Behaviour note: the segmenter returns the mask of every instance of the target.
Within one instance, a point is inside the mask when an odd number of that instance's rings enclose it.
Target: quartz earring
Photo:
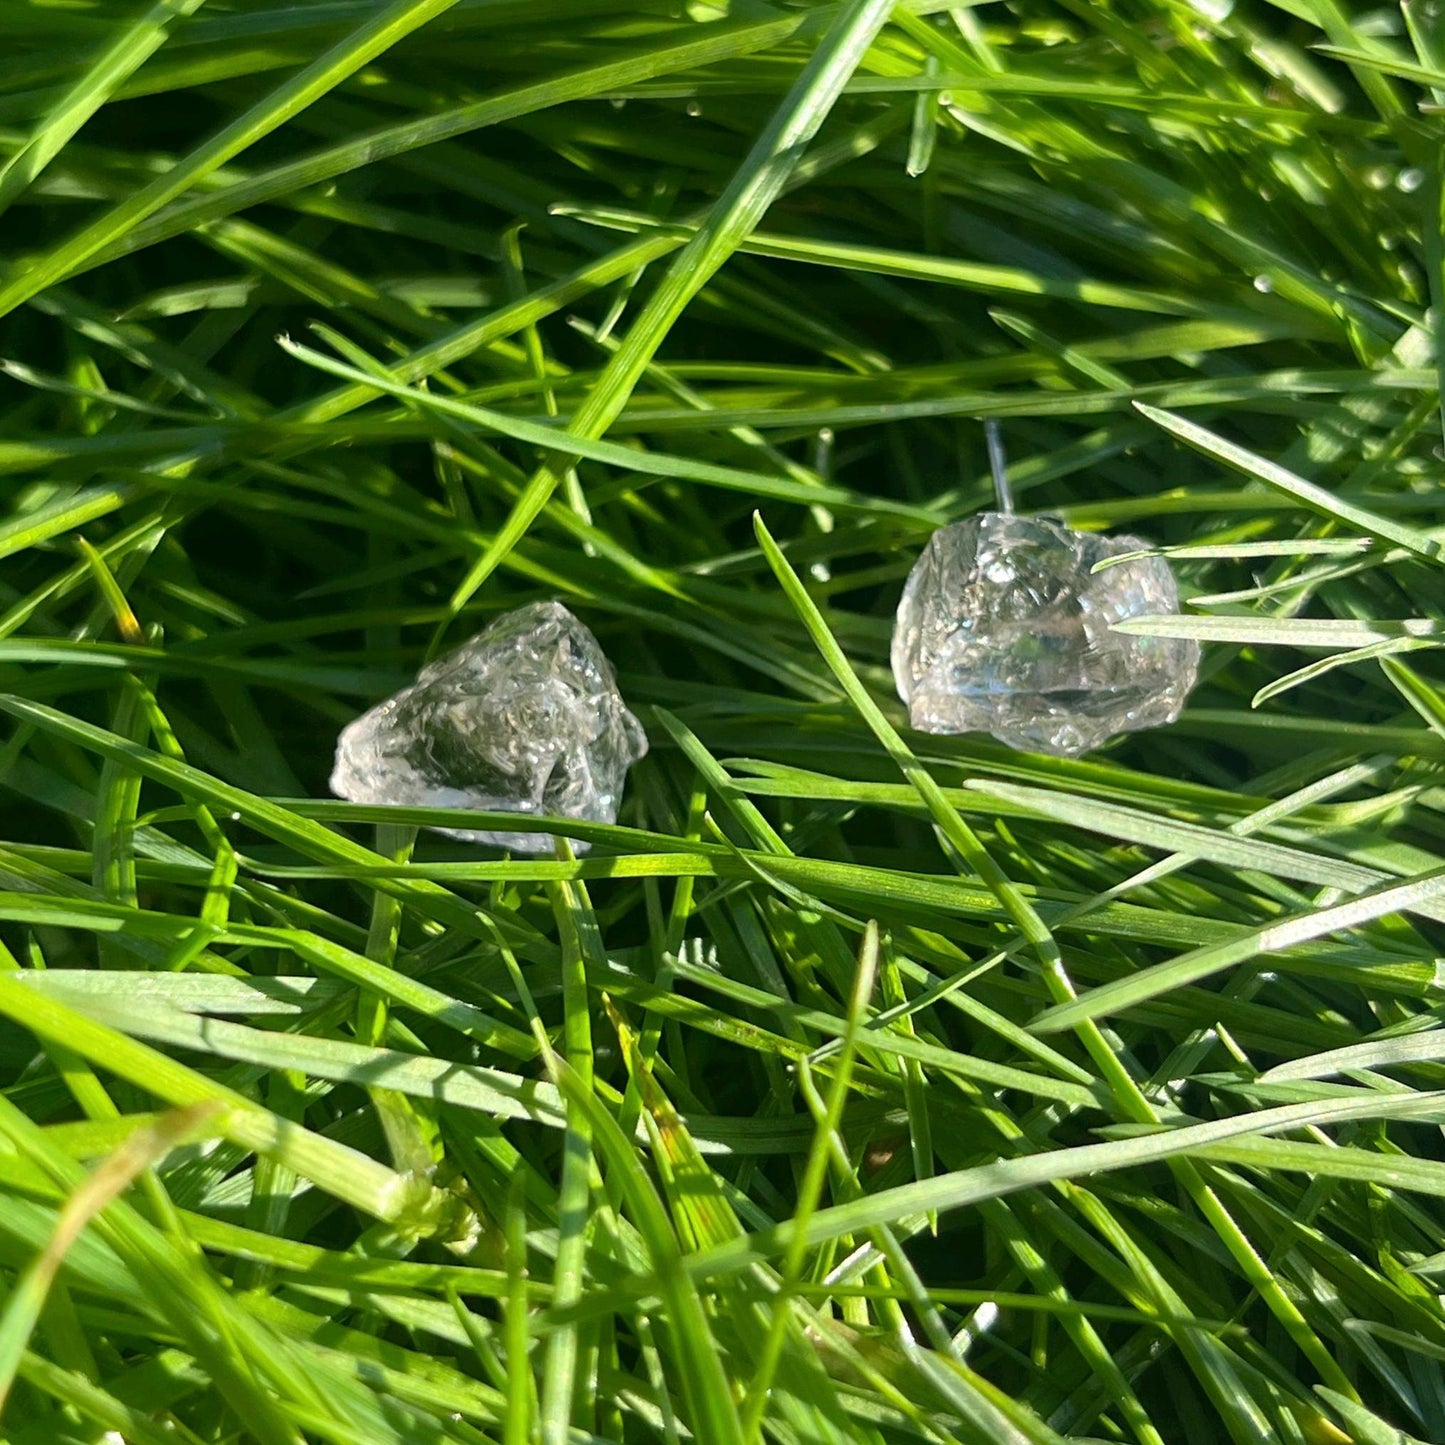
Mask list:
[[[1140,615],[1177,612],[1178,590],[1167,562],[1158,556],[1133,558],[1095,573],[1095,565],[1109,558],[1147,549],[1150,544],[1135,536],[1108,537],[1076,531],[1049,517],[1014,514],[996,423],[988,423],[989,454],[1000,508],[936,531],[907,578],[893,635],[891,658],[895,682],[915,729],[935,733],[986,732],[1014,748],[1072,757],[1097,748],[1120,733],[1174,722],[1197,678],[1200,647],[1193,641],[1131,636],[1111,630],[1115,624]]]
[[[529,605],[503,615],[463,645],[422,669],[415,682],[350,723],[338,737],[331,791],[354,802],[544,814],[607,823],[615,822],[626,772],[648,750],[645,733],[618,693],[613,669],[591,631],[556,601]],[[546,834],[449,827],[436,830],[470,842],[489,843],[518,852],[550,851],[553,842]]]

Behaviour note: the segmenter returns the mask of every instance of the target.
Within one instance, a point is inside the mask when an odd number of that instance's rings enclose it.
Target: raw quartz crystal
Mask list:
[[[1191,641],[1125,635],[1111,630],[1113,624],[1141,615],[1176,613],[1179,595],[1169,566],[1161,557],[1139,558],[1093,573],[1093,566],[1107,558],[1148,548],[1136,536],[1106,537],[1072,531],[1053,519],[987,511],[936,532],[911,572],[898,611],[892,646],[892,672],[914,728],[935,733],[987,732],[1017,749],[1074,756],[1099,747],[1116,733],[1167,724],[1177,717],[1197,678],[1199,647]]]
[[[618,693],[614,671],[592,633],[558,602],[532,604],[503,615],[458,648],[423,668],[415,682],[350,723],[340,734],[330,786],[335,794],[354,802],[544,814],[613,824],[628,768],[648,751],[645,733]],[[447,827],[435,830],[463,840],[531,853],[550,851],[554,844],[547,834]]]

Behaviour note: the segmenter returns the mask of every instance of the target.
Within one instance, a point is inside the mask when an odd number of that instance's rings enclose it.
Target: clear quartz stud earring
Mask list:
[[[352,802],[551,815],[610,824],[615,822],[627,770],[648,751],[646,735],[618,692],[614,670],[591,631],[558,601],[531,604],[504,614],[458,648],[425,666],[413,683],[345,726],[338,739],[331,789]],[[446,826],[437,830],[456,838],[528,853],[551,851],[553,843],[545,833]],[[585,841],[574,840],[575,851],[586,851]]]
[[[998,507],[936,531],[910,573],[898,610],[890,655],[895,683],[916,730],[937,733],[985,732],[1020,750],[1075,756],[1100,747],[1116,734],[1173,723],[1198,678],[1199,646],[1192,641],[1128,636],[1111,630],[1114,624],[1140,615],[1177,612],[1178,588],[1164,558],[1135,558],[1095,573],[1096,563],[1150,546],[1137,536],[1108,537],[1074,531],[1055,518],[1014,514],[997,424],[991,420],[985,426]]]

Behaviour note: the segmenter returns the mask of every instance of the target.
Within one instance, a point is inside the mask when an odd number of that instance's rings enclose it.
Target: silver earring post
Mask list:
[[[997,500],[997,509],[1001,514],[1010,515],[1014,512],[1013,500],[1006,473],[1006,456],[997,419],[989,418],[984,421],[990,467]]]

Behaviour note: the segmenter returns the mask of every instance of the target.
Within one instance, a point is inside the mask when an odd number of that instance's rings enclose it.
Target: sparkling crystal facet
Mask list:
[[[614,823],[627,769],[648,751],[645,734],[617,691],[614,671],[592,633],[558,602],[532,604],[501,616],[460,647],[423,668],[415,682],[350,723],[338,739],[331,789],[354,802],[494,810]],[[520,852],[551,851],[549,835],[452,828],[436,830],[467,841],[489,843]]]
[[[1097,748],[1116,733],[1173,722],[1196,680],[1200,650],[1195,642],[1130,636],[1111,631],[1111,625],[1134,616],[1177,612],[1178,592],[1168,564],[1159,557],[1136,559],[1092,574],[1101,559],[1147,548],[1142,539],[1078,533],[1049,518],[985,512],[935,533],[907,579],[891,646],[895,682],[916,729],[936,733],[987,732],[1015,748],[1072,756]]]

